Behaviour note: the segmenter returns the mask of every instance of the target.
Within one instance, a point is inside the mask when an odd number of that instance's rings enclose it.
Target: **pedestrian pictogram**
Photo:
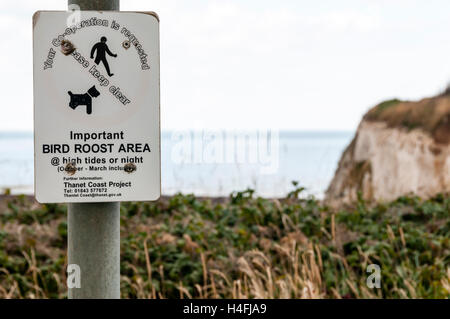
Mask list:
[[[114,74],[110,72],[110,68],[106,57],[106,53],[110,56],[117,58],[117,54],[112,53],[109,49],[107,43],[106,45],[107,39],[105,36],[101,36],[100,42],[96,43],[92,48],[91,53],[91,59],[95,58],[94,57],[94,53],[96,53],[95,62],[98,66],[100,62],[102,62],[105,68],[107,73],[110,77],[114,75]]]

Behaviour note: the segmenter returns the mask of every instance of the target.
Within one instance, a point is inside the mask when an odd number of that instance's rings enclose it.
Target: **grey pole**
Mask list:
[[[79,5],[81,10],[88,10],[109,11],[116,11],[120,10],[120,0],[68,0],[68,4],[69,6],[73,4]]]
[[[68,299],[120,299],[120,203],[116,202],[107,203],[72,203],[68,205],[68,265],[75,264],[79,266],[80,272],[80,288],[69,288]],[[119,10],[120,0],[68,0],[68,5],[75,4],[79,6],[81,10],[97,10],[101,11],[114,10]]]

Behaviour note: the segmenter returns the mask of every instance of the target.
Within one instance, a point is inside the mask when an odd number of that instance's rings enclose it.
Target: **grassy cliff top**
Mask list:
[[[450,92],[446,92],[436,97],[424,99],[416,102],[404,101],[396,99],[386,101],[379,104],[368,111],[364,117],[364,120],[371,121],[381,121],[386,123],[390,127],[401,127],[410,130],[418,128],[432,135],[436,142],[444,144],[450,143]]]

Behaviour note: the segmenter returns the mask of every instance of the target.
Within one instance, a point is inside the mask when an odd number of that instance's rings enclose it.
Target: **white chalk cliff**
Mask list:
[[[356,200],[359,192],[365,200],[389,201],[411,193],[427,198],[440,193],[450,193],[450,95],[444,94],[437,97],[422,100],[418,102],[405,102],[394,100],[381,103],[369,111],[364,117],[358,128],[354,138],[341,157],[336,173],[326,193],[326,201],[332,204],[352,203]]]

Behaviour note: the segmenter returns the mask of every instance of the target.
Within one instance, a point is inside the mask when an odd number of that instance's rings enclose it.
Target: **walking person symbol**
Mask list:
[[[103,64],[107,72],[107,73],[110,77],[114,75],[114,74],[110,72],[109,64],[108,64],[105,53],[113,57],[117,57],[117,54],[113,54],[109,49],[106,43],[107,42],[107,38],[103,36],[102,38],[101,36],[100,42],[97,43],[92,47],[91,52],[91,59],[93,59],[96,50],[97,54],[94,61],[97,65],[101,62],[103,62]]]

